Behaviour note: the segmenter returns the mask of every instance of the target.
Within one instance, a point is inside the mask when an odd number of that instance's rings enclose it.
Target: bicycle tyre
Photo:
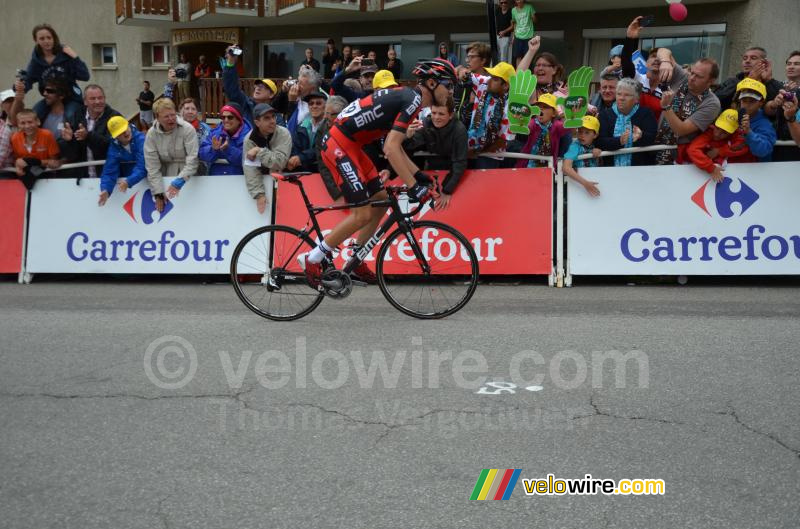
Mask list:
[[[422,250],[431,268],[430,273],[424,273],[411,249],[405,233],[398,228],[386,238],[380,248],[376,261],[376,273],[381,291],[389,303],[405,314],[420,319],[439,319],[453,314],[465,306],[474,294],[479,280],[479,270],[478,259],[472,246],[465,236],[448,225],[433,221],[421,221],[412,223],[412,232],[417,240],[429,241],[421,244]],[[419,289],[418,307],[407,306]],[[431,239],[427,239],[428,234],[438,236],[433,243],[433,252],[429,252]],[[397,247],[396,257],[387,258],[390,249]],[[430,299],[430,308],[424,311],[420,305]],[[457,293],[452,302],[446,295],[446,291]],[[443,300],[439,306],[436,301],[434,294]],[[442,250],[449,252],[448,258],[444,260]],[[399,248],[404,241],[407,249]],[[446,249],[443,241],[449,239]]]
[[[324,294],[313,289],[307,283],[304,272],[299,263],[297,257],[311,251],[316,245],[309,236],[292,227],[279,225],[273,225],[258,228],[245,235],[238,244],[233,252],[230,271],[232,284],[237,295],[247,308],[262,317],[276,321],[289,321],[299,319],[313,311],[322,301]],[[277,296],[277,307],[273,308],[273,296]],[[264,307],[263,301],[266,297],[270,298]],[[253,299],[260,295],[258,300]]]

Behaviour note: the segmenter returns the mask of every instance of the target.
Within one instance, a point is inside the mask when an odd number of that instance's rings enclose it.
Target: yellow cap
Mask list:
[[[506,83],[509,83],[512,76],[516,74],[516,71],[512,65],[505,62],[501,62],[490,68],[485,69],[491,76],[496,77],[502,78]]]
[[[715,126],[731,134],[733,134],[739,127],[739,119],[738,112],[732,109],[728,109],[721,113],[715,122]]]
[[[263,84],[269,88],[273,93],[273,94],[277,94],[278,92],[277,85],[270,79],[260,79],[255,82],[256,84],[260,83]]]
[[[551,108],[556,109],[558,105],[556,96],[552,94],[544,94],[540,95],[536,103],[537,104],[543,104]]]
[[[107,124],[107,127],[112,137],[112,138],[116,138],[124,132],[129,128],[129,124],[127,120],[120,116],[115,116],[110,118]]]
[[[590,115],[587,115],[582,118],[582,123],[581,128],[585,128],[593,131],[598,134],[600,129],[600,124],[599,120],[595,117]]]
[[[379,70],[375,75],[372,83],[374,89],[382,89],[398,85],[392,73],[388,70]]]
[[[736,88],[737,92],[746,91],[756,92],[761,95],[761,99],[765,99],[767,97],[767,93],[765,85],[759,81],[751,78],[746,78],[739,82]]]

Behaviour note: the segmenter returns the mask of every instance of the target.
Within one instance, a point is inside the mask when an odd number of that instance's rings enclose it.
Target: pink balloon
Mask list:
[[[669,5],[669,13],[672,19],[677,22],[682,22],[687,18],[688,14],[688,10],[684,4],[680,3],[674,3]]]

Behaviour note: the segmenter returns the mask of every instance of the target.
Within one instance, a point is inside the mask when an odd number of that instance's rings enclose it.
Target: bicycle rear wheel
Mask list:
[[[313,311],[321,302],[325,295],[311,288],[308,284],[298,258],[302,258],[316,246],[310,237],[291,227],[277,225],[258,228],[245,236],[239,243],[233,253],[231,265],[231,279],[237,296],[252,311],[265,318],[278,321],[286,321],[298,319]]]
[[[470,242],[459,232],[450,226],[434,221],[413,222],[411,234],[415,242],[404,232],[398,229],[389,235],[381,246],[376,261],[376,271],[379,286],[384,296],[395,308],[410,316],[423,319],[435,319],[449,316],[464,307],[473,295],[479,281],[479,270],[478,259]],[[427,271],[415,254],[414,246],[418,247],[428,266]]]

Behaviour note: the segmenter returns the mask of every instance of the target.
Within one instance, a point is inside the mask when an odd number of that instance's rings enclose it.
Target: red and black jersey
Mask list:
[[[392,129],[405,134],[409,125],[419,113],[421,105],[421,94],[415,89],[404,87],[397,87],[390,89],[381,89],[364,98],[354,101],[341,111],[332,127],[354,142],[363,146],[385,137]]]

